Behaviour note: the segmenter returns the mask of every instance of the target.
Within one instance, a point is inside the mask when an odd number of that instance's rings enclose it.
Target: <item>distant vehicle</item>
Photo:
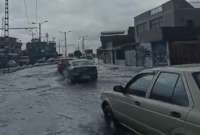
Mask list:
[[[52,64],[50,63],[54,64],[53,63],[55,64],[56,63],[56,59],[54,58],[49,58],[49,60],[48,58],[46,62]]]
[[[199,135],[200,131],[200,67],[189,66],[190,67],[182,66],[176,67],[158,68],[154,69],[146,70],[138,74],[132,79],[128,83],[125,87],[121,86],[114,86],[114,92],[108,92],[102,94],[102,101],[103,99],[102,107],[106,121],[109,125],[113,125],[117,128],[123,125],[135,131],[135,130],[142,134],[149,135]]]
[[[86,56],[87,59],[92,60],[95,58],[92,56]]]
[[[15,60],[12,60],[8,61],[8,66],[11,67],[17,67],[18,65],[16,61]]]
[[[57,65],[57,69],[59,73],[63,74],[64,69],[65,69],[68,64],[70,60],[74,60],[74,58],[62,58],[60,59],[59,60],[59,61]]]
[[[26,65],[30,64],[30,60],[28,56],[21,56],[19,60],[19,64],[22,66],[22,65]]]
[[[97,80],[98,76],[97,69],[97,67],[94,61],[83,59],[78,59],[80,60],[76,60],[70,61],[68,66],[66,67],[64,75],[67,76],[65,77],[71,81],[71,83],[74,83],[78,81],[85,80],[95,80],[93,81]]]
[[[44,58],[42,58],[38,60],[37,63],[45,63],[46,61],[46,59]]]

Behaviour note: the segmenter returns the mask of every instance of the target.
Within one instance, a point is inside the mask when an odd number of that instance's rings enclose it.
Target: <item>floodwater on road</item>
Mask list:
[[[50,66],[47,66],[31,68],[0,76],[0,135],[114,135],[112,130],[106,126],[103,119],[103,115],[101,109],[101,101],[100,96],[103,91],[112,91],[113,85],[125,84],[136,72],[128,70],[101,66],[99,68],[99,78],[97,82],[91,82],[72,85],[68,83],[62,76],[57,73],[55,64]]]

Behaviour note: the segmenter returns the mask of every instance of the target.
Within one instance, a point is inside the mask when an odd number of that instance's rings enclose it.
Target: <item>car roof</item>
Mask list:
[[[147,71],[161,71],[176,72],[200,72],[200,64],[189,64],[185,65],[178,65],[172,66],[160,67],[144,70]]]
[[[90,61],[92,60],[84,59],[77,59],[70,61],[73,62],[77,62],[86,61]]]
[[[62,58],[59,60],[73,60],[75,58]]]

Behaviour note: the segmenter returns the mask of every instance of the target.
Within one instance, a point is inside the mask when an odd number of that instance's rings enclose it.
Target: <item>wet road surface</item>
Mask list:
[[[62,76],[57,73],[55,64],[50,66],[37,67],[23,70],[13,73],[2,75],[0,77],[0,135],[114,135],[113,131],[105,125],[102,112],[100,107],[101,103],[100,96],[103,91],[111,91],[114,85],[125,84],[134,74],[136,70],[121,69],[114,67],[99,66],[99,78],[97,82],[90,82],[72,85],[68,83]],[[128,135],[124,132],[123,133],[124,135]]]

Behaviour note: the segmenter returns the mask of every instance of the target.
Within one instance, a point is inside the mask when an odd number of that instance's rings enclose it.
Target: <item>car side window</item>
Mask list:
[[[174,94],[174,90],[179,77],[179,75],[178,74],[168,73],[160,73],[160,74],[153,88],[151,93],[150,98],[153,99],[165,102],[167,102],[171,103],[173,92]]]
[[[132,94],[137,96],[144,97],[146,96],[146,93],[153,80],[154,74],[152,73],[148,73],[150,74],[142,74],[136,77],[136,80],[135,80],[131,83],[128,85],[127,90],[129,94]]]
[[[181,78],[179,78],[179,80],[174,91],[174,94],[172,98],[172,102],[177,105],[184,106],[188,106],[189,105],[189,101],[187,93],[183,82]]]

